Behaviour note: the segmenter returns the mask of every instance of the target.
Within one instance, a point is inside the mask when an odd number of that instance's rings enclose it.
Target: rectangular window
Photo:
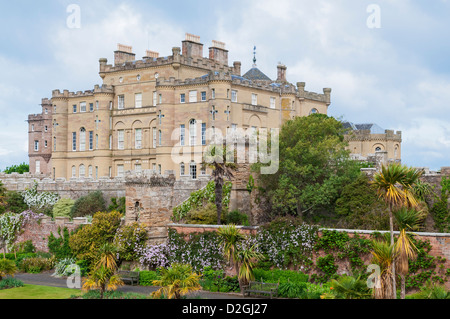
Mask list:
[[[90,102],[89,107],[90,112],[93,112],[94,110],[94,105],[95,104],[91,103]]]
[[[201,135],[202,141],[202,145],[206,145],[206,123],[202,123],[202,128]]]
[[[95,179],[98,180],[98,166],[96,166],[95,169]]]
[[[80,129],[80,137],[79,135],[80,141],[80,151],[85,151],[86,138],[85,131],[83,128],[81,131]]]
[[[159,146],[163,145],[162,144],[162,133],[160,129],[159,131]]]
[[[86,112],[86,102],[80,102],[80,112]]]
[[[153,139],[151,140],[153,140],[152,147],[155,148],[156,148],[157,134],[157,132],[155,126],[152,130]]]
[[[154,163],[153,162],[152,167],[153,171],[157,172],[156,171],[156,164]]]
[[[94,177],[92,176],[93,174],[93,169],[91,165],[88,167],[88,177],[90,178]]]
[[[138,149],[142,149],[142,129],[136,129],[135,132],[135,148]]]
[[[235,102],[236,104],[237,100],[237,92],[236,90],[232,90],[231,95],[231,102]]]
[[[257,94],[252,94],[252,105],[257,105]]]
[[[31,130],[33,133],[34,129],[34,124],[32,124],[31,126]]]
[[[182,163],[180,165],[180,176],[184,176],[185,174],[185,165],[186,164]]]
[[[48,127],[46,124],[44,127],[44,131],[47,132],[48,131]]]
[[[74,166],[72,166],[72,178],[76,178],[76,167]]]
[[[35,162],[36,170],[35,168],[35,173],[40,174],[41,170],[40,169],[40,162],[41,161],[37,160]]]
[[[118,109],[124,109],[124,95],[120,95],[119,97],[118,95]]]
[[[118,148],[119,150],[123,150],[124,148],[124,130],[119,130],[118,133]]]
[[[96,134],[95,139],[95,148],[98,149],[99,147],[99,139],[98,134]]]
[[[197,165],[195,163],[191,163],[190,166],[190,174],[191,178],[195,180],[196,178],[197,180]]]
[[[99,110],[99,101],[96,101],[96,110]]]
[[[160,174],[161,176],[162,171],[162,167],[160,163],[158,166],[158,174]]]
[[[204,92],[201,92],[201,101],[206,101],[206,91],[202,91]]]
[[[142,106],[142,93],[136,93],[135,96],[135,108],[141,108]]]
[[[77,105],[73,105],[73,113],[77,113]]]
[[[185,145],[185,125],[183,124],[181,125],[180,126],[180,145],[183,146]]]
[[[138,172],[142,172],[142,168],[141,164],[135,164],[135,171]]]
[[[185,94],[183,93],[181,94],[180,95],[180,103],[185,103]]]
[[[215,89],[212,89],[211,93],[212,99],[215,99]]]
[[[270,107],[271,109],[275,109],[276,101],[275,97],[270,97]]]
[[[157,106],[157,93],[155,90],[153,93],[153,105],[154,107]]]
[[[94,141],[93,140],[94,136],[94,132],[93,131],[89,131],[89,150],[93,150],[93,145]]]
[[[45,140],[44,143],[45,148],[47,148],[48,144],[47,140]]]
[[[109,135],[109,149],[112,150],[112,135]]]
[[[72,135],[72,151],[76,151],[77,141],[76,132],[73,132]]]
[[[117,176],[119,177],[123,177],[124,175],[124,165],[117,165]]]
[[[196,103],[197,101],[197,91],[190,91],[189,94],[189,103]]]
[[[159,94],[159,104],[162,104],[162,94]]]

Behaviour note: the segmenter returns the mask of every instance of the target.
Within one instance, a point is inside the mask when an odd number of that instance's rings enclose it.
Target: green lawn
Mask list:
[[[67,299],[74,295],[80,296],[82,293],[79,289],[74,289],[54,287],[34,285],[28,285],[26,284],[22,287],[0,290],[0,299]]]

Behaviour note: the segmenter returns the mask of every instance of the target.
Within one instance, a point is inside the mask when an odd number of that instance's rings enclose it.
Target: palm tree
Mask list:
[[[105,291],[110,290],[116,290],[118,286],[122,286],[123,282],[118,275],[114,274],[114,271],[102,265],[98,268],[94,268],[89,277],[85,281],[83,285],[83,290],[86,291],[92,289],[100,289],[100,298],[103,299]]]
[[[212,176],[214,180],[215,186],[215,203],[217,210],[217,221],[218,225],[221,225],[221,216],[223,207],[222,202],[223,195],[224,179],[226,178],[230,180],[234,175],[233,171],[236,167],[234,160],[234,153],[228,152],[225,146],[211,145],[210,149],[205,154],[204,160],[203,167],[209,167],[212,171]],[[233,162],[226,162],[231,157],[233,158]]]
[[[390,225],[390,238],[391,246],[394,246],[393,210],[398,207],[405,206],[412,207],[416,207],[418,203],[415,197],[412,189],[419,179],[423,171],[416,170],[397,163],[395,163],[388,166],[382,165],[381,171],[374,175],[372,183],[375,186],[380,197],[384,199],[388,208]],[[396,291],[395,260],[392,264],[393,298],[396,299]]]
[[[220,245],[222,246],[224,255],[229,262],[236,270],[238,273],[238,260],[239,262],[238,254],[239,250],[238,245],[244,241],[245,237],[234,224],[218,228],[220,229],[218,231]]]
[[[116,269],[117,271],[117,262],[116,257],[117,251],[117,247],[112,244],[108,243],[105,243],[100,247],[98,252],[100,256],[95,265],[96,268],[101,268],[99,267],[103,266],[108,269],[111,269],[114,273]]]
[[[417,255],[417,249],[411,239],[410,234],[407,233],[407,230],[411,231],[415,231],[419,230],[425,217],[422,211],[418,211],[404,207],[394,213],[395,220],[399,227],[400,233],[395,246],[395,251],[397,256],[395,266],[396,264],[396,272],[401,276],[401,299],[405,299],[406,291],[405,282],[405,278],[409,271],[409,260],[414,259]]]
[[[180,299],[182,296],[194,291],[197,291],[201,289],[201,285],[199,283],[201,276],[193,271],[190,265],[175,263],[169,269],[161,268],[161,280],[153,280],[153,285],[163,287],[152,293],[152,298],[159,298],[163,295],[170,299]]]
[[[256,251],[256,246],[252,246],[239,250],[237,254],[237,264],[239,265],[238,278],[240,286],[248,285],[249,282],[255,279],[254,273],[255,263],[254,261],[261,260],[264,258],[263,255]]]
[[[378,280],[380,285],[374,287],[374,295],[375,299],[395,299],[396,292],[393,285],[392,276],[393,265],[395,257],[394,247],[387,242],[388,241],[373,241],[372,244],[373,249],[371,253],[372,253],[373,257],[372,262],[380,267],[380,272]]]

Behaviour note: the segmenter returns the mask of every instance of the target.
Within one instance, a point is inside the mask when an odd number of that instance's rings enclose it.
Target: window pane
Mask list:
[[[142,93],[138,93],[136,94],[135,95],[135,107],[137,108],[141,108],[142,106]]]
[[[118,133],[118,148],[119,150],[123,150],[124,148],[124,130],[119,130]]]
[[[136,129],[135,134],[135,148],[137,149],[141,149],[142,147],[142,129]]]
[[[189,101],[190,103],[194,103],[197,102],[197,91],[190,91],[189,94]]]

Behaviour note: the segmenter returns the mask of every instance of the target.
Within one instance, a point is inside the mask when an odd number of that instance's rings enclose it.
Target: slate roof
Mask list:
[[[354,124],[350,122],[343,122],[344,129],[345,128],[350,128],[353,130],[369,130],[371,134],[384,134],[385,132],[385,130],[376,124],[372,123],[358,124]]]
[[[243,75],[243,77],[249,80],[271,81],[272,80],[261,71],[258,68],[254,67],[253,68]]]

